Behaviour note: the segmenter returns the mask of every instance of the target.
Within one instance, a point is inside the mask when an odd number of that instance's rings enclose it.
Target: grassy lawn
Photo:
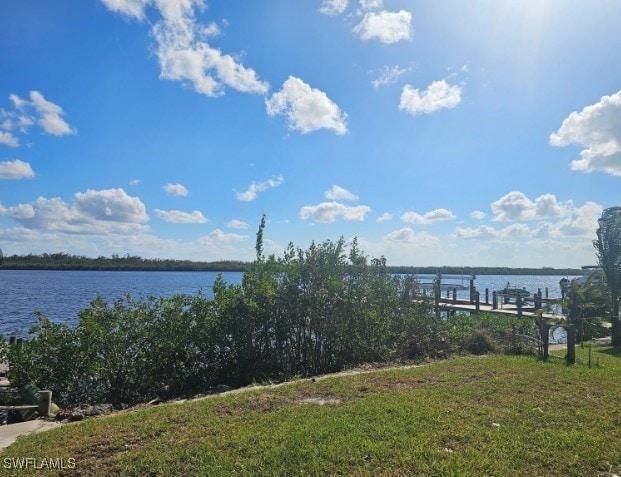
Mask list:
[[[586,367],[586,351],[578,348],[579,365],[568,367],[555,357],[544,363],[531,357],[494,356],[456,359],[417,368],[380,371],[364,374],[303,381],[275,388],[256,390],[178,404],[167,404],[139,411],[90,420],[20,439],[0,455],[0,475],[41,475],[41,470],[6,470],[7,459],[31,457],[36,459],[75,458],[75,468],[55,472],[61,475],[353,475],[556,476],[608,476],[621,472],[621,361],[619,353],[607,348],[593,348],[592,364],[598,358],[599,366]]]

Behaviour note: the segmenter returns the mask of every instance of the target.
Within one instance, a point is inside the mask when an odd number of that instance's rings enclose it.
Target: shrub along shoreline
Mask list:
[[[390,274],[384,258],[370,259],[359,249],[356,239],[347,247],[343,238],[312,245],[305,250],[290,245],[281,258],[263,255],[264,218],[257,234],[256,259],[245,272],[241,284],[229,286],[219,277],[213,286],[213,300],[202,295],[136,300],[128,295],[110,304],[99,298],[79,314],[78,326],[70,327],[39,316],[31,337],[20,346],[3,347],[12,365],[9,378],[15,386],[31,383],[53,392],[55,401],[62,406],[103,403],[119,406],[131,405],[156,398],[169,399],[203,393],[219,385],[238,387],[255,382],[276,381],[335,372],[365,363],[441,357],[463,349],[485,353],[499,340],[516,347],[509,334],[531,336],[537,332],[533,321],[485,316],[467,318],[457,315],[448,319],[437,319],[432,312],[432,302],[418,299],[416,283],[412,277]]]

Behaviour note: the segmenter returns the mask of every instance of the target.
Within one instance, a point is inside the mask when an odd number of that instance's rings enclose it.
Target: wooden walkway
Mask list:
[[[498,308],[494,309],[492,305],[483,302],[478,305],[474,304],[467,300],[455,300],[442,298],[439,303],[439,310],[449,312],[453,311],[458,312],[463,312],[476,313],[476,312],[497,314],[502,315],[518,316],[535,318],[539,315],[540,311],[536,311],[534,307],[523,306],[520,313],[515,303],[503,304],[498,304]],[[561,320],[565,317],[559,314],[544,312],[541,317],[551,320]]]

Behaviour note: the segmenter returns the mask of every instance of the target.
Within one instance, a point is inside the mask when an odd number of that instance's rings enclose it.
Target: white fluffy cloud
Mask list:
[[[318,89],[312,88],[302,80],[291,75],[283,84],[281,90],[273,94],[266,102],[267,113],[271,116],[284,115],[291,130],[299,131],[303,134],[322,129],[331,130],[338,134],[347,134],[347,127],[346,122],[347,114],[341,111],[337,104],[330,100],[326,94]]]
[[[429,247],[434,247],[439,245],[439,240],[427,232],[415,232],[409,227],[405,227],[389,233],[384,236],[384,239],[389,242],[403,243],[408,244],[414,244],[418,246]]]
[[[302,220],[311,219],[320,223],[330,223],[335,222],[338,217],[342,217],[346,221],[364,221],[367,214],[371,212],[371,208],[365,205],[355,206],[348,206],[334,201],[329,202],[324,202],[314,206],[304,206],[300,211],[299,215]]]
[[[423,92],[409,85],[405,85],[402,91],[399,108],[413,115],[420,114],[427,114],[435,112],[442,109],[451,109],[457,106],[461,101],[462,86],[448,84],[445,80],[433,81]]]
[[[483,225],[476,228],[465,228],[457,227],[453,235],[456,238],[467,240],[485,240],[489,239],[506,240],[515,239],[529,234],[529,228],[524,224],[512,224],[499,230],[489,226]]]
[[[0,131],[0,144],[1,144],[12,147],[18,147],[19,145],[19,140],[12,133],[4,131]]]
[[[573,161],[570,167],[574,170],[589,172],[597,170],[616,176],[621,176],[621,91],[612,95],[602,97],[599,102],[586,107],[580,112],[574,111],[565,119],[557,132],[550,135],[550,144],[559,147],[575,144],[586,147],[580,153],[581,158]]]
[[[347,190],[337,185],[333,185],[331,189],[327,191],[325,191],[324,195],[327,199],[334,200],[356,201],[359,197]]]
[[[454,213],[446,209],[441,208],[426,213],[422,215],[417,213],[418,212],[410,211],[403,213],[400,217],[401,221],[405,223],[418,224],[428,224],[445,221],[456,219]]]
[[[250,226],[249,225],[248,223],[240,220],[234,219],[227,223],[227,227],[235,229],[246,229]]]
[[[322,7],[321,5],[320,11],[321,13],[332,16],[337,15],[343,12],[347,8],[348,4],[348,0],[323,0]]]
[[[9,98],[13,105],[13,110],[6,111],[2,109],[2,114],[5,119],[1,125],[2,129],[9,130],[16,128],[23,133],[27,132],[29,127],[36,123],[48,134],[56,136],[60,136],[76,134],[76,130],[65,121],[63,109],[58,105],[46,99],[40,92],[34,90],[29,93],[30,100],[23,99],[15,94],[11,94]],[[16,148],[19,144],[18,138],[11,133],[0,131],[0,144],[5,144]]]
[[[573,206],[572,202],[563,203],[559,202],[553,194],[545,194],[536,198],[535,201],[530,200],[525,194],[519,191],[512,191],[491,204],[491,208],[495,215],[493,221],[523,221],[559,217],[565,216]]]
[[[131,197],[122,189],[88,190],[83,193],[78,192],[74,196],[74,201],[71,205],[58,198],[49,199],[41,197],[29,204],[19,204],[15,206],[6,207],[0,206],[0,214],[12,218],[28,229],[76,234],[125,234],[140,233],[148,230],[144,224],[149,220],[144,204],[136,197]]]
[[[62,117],[64,113],[61,107],[45,99],[42,94],[37,91],[30,91],[31,104],[39,115],[37,122],[48,134],[59,136],[74,134],[76,133],[75,129],[70,126]]]
[[[485,218],[486,216],[486,214],[484,212],[476,210],[476,211],[471,212],[470,217],[477,220],[481,220]]]
[[[556,218],[558,221],[540,221],[533,229],[524,223],[515,223],[501,229],[497,229],[486,225],[482,225],[476,228],[465,228],[457,227],[452,237],[466,240],[486,240],[490,239],[508,241],[523,237],[545,240],[550,239],[560,239],[568,237],[582,237],[589,239],[595,236],[595,231],[598,225],[597,221],[603,209],[601,205],[592,202],[588,202],[580,207],[573,207],[569,202],[561,214],[545,216],[549,219]],[[530,209],[525,210],[518,207],[509,212],[515,217],[522,217],[537,218],[536,204],[530,201]],[[539,216],[540,220],[544,216]]]
[[[249,236],[232,233],[226,233],[219,229],[215,229],[209,234],[199,239],[199,243],[205,246],[213,246],[230,245],[247,241]]]
[[[169,183],[162,187],[169,195],[176,196],[183,196],[183,197],[187,196],[189,192],[187,188],[181,184],[175,184]]]
[[[354,28],[354,32],[363,40],[377,39],[381,42],[389,44],[412,38],[412,31],[411,24],[412,16],[410,12],[401,9],[399,12],[390,12],[386,11],[372,12],[367,12],[359,24]]]
[[[380,9],[383,7],[383,0],[360,0],[359,2],[360,6],[363,10],[367,10]]]
[[[16,179],[33,178],[35,174],[29,163],[16,159],[17,160],[0,162],[0,179]]]
[[[237,199],[241,201],[246,202],[254,201],[257,197],[259,192],[263,192],[271,188],[279,187],[284,181],[284,176],[280,175],[276,177],[263,182],[252,182],[246,191],[236,193]]]
[[[267,93],[269,86],[267,82],[261,81],[255,71],[242,65],[238,59],[223,53],[218,49],[211,46],[203,39],[207,36],[213,36],[218,28],[214,23],[205,26],[196,21],[195,10],[205,8],[204,0],[102,0],[108,9],[139,20],[146,19],[146,6],[153,6],[162,18],[153,23],[151,32],[156,44],[155,52],[160,63],[160,78],[181,82],[191,86],[198,93],[213,97],[221,96],[227,86],[242,92],[263,94]]]
[[[155,209],[155,214],[160,218],[166,222],[170,223],[183,224],[192,224],[207,223],[208,221],[201,212],[196,210],[190,213],[177,210],[173,210],[167,211],[159,209]]]
[[[392,221],[393,217],[393,215],[392,214],[388,212],[384,212],[381,216],[377,218],[377,222],[379,223]]]

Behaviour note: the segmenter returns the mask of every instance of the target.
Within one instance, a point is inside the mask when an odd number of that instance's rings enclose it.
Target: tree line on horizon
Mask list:
[[[236,260],[222,260],[210,262],[170,259],[148,258],[127,254],[123,257],[115,253],[109,257],[100,256],[96,258],[59,252],[51,253],[5,256],[0,265],[2,269],[15,270],[68,270],[101,271],[205,271],[228,272],[245,272],[252,263]],[[557,268],[551,267],[531,268],[527,267],[451,266],[414,266],[386,265],[388,272],[395,274],[434,274],[493,275],[580,275],[582,271],[576,268]]]

